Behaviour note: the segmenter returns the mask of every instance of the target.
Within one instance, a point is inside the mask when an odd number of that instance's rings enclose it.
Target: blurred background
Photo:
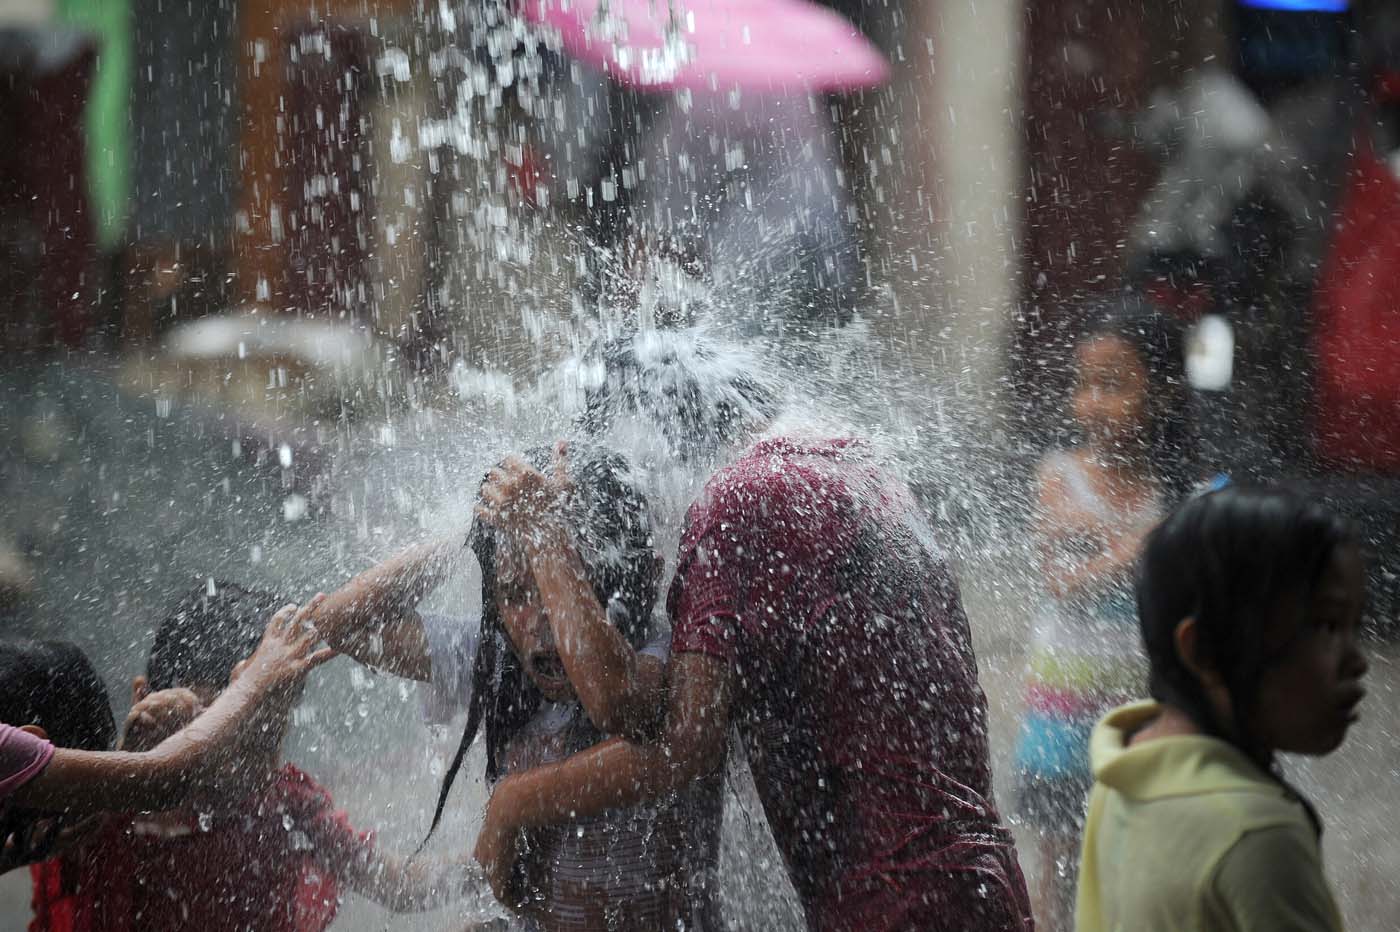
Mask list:
[[[706,0],[652,5],[661,45],[626,59],[627,39],[606,38],[607,5],[586,25],[602,53],[590,55],[535,13],[557,4],[403,0],[0,0],[0,605],[5,633],[70,637],[88,651],[108,682],[119,718],[161,613],[200,579],[232,577],[302,598],[427,535],[464,533],[477,476],[504,449],[567,432],[527,391],[577,353],[594,310],[626,276],[637,235],[706,264],[710,297],[691,313],[721,320],[734,343],[762,346],[773,371],[819,358],[825,381],[874,386],[877,430],[892,439],[947,536],[961,574],[992,712],[999,780],[1008,770],[1036,589],[1024,524],[1031,469],[1041,452],[1072,434],[1064,409],[1075,329],[1096,302],[1134,286],[1188,328],[1189,455],[1200,475],[1287,482],[1322,497],[1360,522],[1372,552],[1372,698],[1347,747],[1327,760],[1290,764],[1327,823],[1326,860],[1351,929],[1390,929],[1400,911],[1400,837],[1389,814],[1400,799],[1396,616],[1400,566],[1400,3],[1208,0],[852,0],[819,4],[852,54],[878,53],[862,71],[776,47],[755,6]],[[452,735],[421,726],[411,690],[336,663],[307,698],[290,754],[331,788],[352,819],[406,845],[420,836]],[[792,927],[791,899],[769,902],[776,857],[729,848],[726,899],[737,928]],[[712,13],[743,26],[735,60],[759,71],[688,83],[675,75],[706,68],[695,26]],[[23,927],[28,878],[0,880],[0,927]],[[425,928],[351,901],[336,928]],[[439,846],[469,844],[479,779]],[[449,606],[472,593],[462,580],[439,598]],[[1023,844],[1028,872],[1046,870]]]

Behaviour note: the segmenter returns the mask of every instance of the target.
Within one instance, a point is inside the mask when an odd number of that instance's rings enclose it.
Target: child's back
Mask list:
[[[201,932],[315,932],[326,928],[336,916],[342,860],[369,840],[351,829],[343,814],[334,810],[328,793],[295,767],[287,765],[278,770],[266,790],[210,813],[193,809],[161,815],[115,819],[76,854],[35,867],[35,930],[54,932],[122,932],[127,929],[160,932],[192,929]]]
[[[1324,756],[1342,744],[1362,697],[1367,664],[1357,641],[1364,596],[1364,567],[1355,538],[1345,523],[1305,500],[1282,493],[1233,487],[1188,501],[1148,537],[1135,585],[1143,640],[1150,664],[1149,689],[1155,701],[1131,704],[1112,711],[1095,730],[1090,747],[1095,782],[1084,834],[1076,913],[1078,932],[1187,930],[1332,932],[1343,927],[1322,868],[1317,816],[1281,776],[1275,757],[1280,751]]]
[[[1155,703],[1142,703],[1115,711],[1096,729],[1090,750],[1096,785],[1091,795],[1085,833],[1088,839],[1080,869],[1077,926],[1079,930],[1126,930],[1158,932],[1260,929],[1341,929],[1341,921],[1324,878],[1316,833],[1301,802],[1236,748],[1222,740],[1202,735],[1182,735],[1129,745],[1129,736],[1159,712]]]

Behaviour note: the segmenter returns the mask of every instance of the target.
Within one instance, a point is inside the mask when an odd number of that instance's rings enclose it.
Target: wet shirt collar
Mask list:
[[[1218,792],[1262,792],[1276,795],[1282,791],[1278,784],[1237,748],[1217,738],[1201,735],[1166,736],[1129,747],[1129,737],[1161,711],[1156,702],[1145,701],[1122,706],[1109,713],[1095,728],[1090,743],[1091,766],[1096,780],[1132,800],[1145,801]]]

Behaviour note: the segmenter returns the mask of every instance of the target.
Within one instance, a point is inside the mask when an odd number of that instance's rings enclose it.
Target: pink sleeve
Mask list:
[[[48,741],[37,737],[16,727],[0,724],[0,800],[8,798],[39,774],[49,762],[54,752],[54,746]]]

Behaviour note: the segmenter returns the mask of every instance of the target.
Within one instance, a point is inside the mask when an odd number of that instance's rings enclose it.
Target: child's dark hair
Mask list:
[[[1266,768],[1272,765],[1270,750],[1260,747],[1247,728],[1263,672],[1292,645],[1279,645],[1267,636],[1283,599],[1309,597],[1330,559],[1339,548],[1358,543],[1350,525],[1315,502],[1280,490],[1231,486],[1187,501],[1149,535],[1142,552],[1136,586],[1142,637],[1150,665],[1148,690],[1154,699],[1184,711],[1203,732],[1234,744]],[[1181,620],[1194,617],[1201,661],[1220,673],[1229,694],[1234,718],[1232,729],[1218,720],[1202,684],[1178,653],[1174,634]]]
[[[647,500],[630,479],[630,467],[623,457],[595,448],[571,445],[567,460],[573,490],[568,504],[567,523],[591,586],[610,619],[634,647],[641,647],[649,637],[656,592],[653,533]],[[438,827],[452,785],[476,733],[484,726],[486,741],[486,776],[493,781],[500,775],[500,759],[509,740],[538,710],[542,697],[512,650],[501,621],[496,592],[497,531],[479,520],[474,523],[467,541],[480,565],[482,580],[481,632],[473,669],[471,697],[464,734],[442,784],[428,836]],[[552,468],[550,450],[534,447],[522,457],[541,472]]]
[[[1191,416],[1182,329],[1176,319],[1155,310],[1139,295],[1129,292],[1091,308],[1081,332],[1081,341],[1102,337],[1112,337],[1122,340],[1136,351],[1148,375],[1148,423],[1145,438],[1148,463],[1168,493],[1169,500],[1175,501],[1187,494],[1196,478],[1192,469]]]
[[[109,751],[115,742],[116,729],[106,688],[82,650],[66,641],[0,639],[0,723],[18,727],[32,724],[44,729],[50,742],[59,747],[95,751]],[[39,813],[35,810],[17,806],[0,806],[0,841],[19,836]],[[23,863],[32,863],[50,857],[57,835],[36,845],[25,844],[20,854]]]
[[[618,420],[637,419],[664,436],[673,455],[686,462],[707,457],[743,437],[747,430],[776,416],[780,406],[775,392],[755,373],[726,367],[716,348],[703,338],[656,330],[596,341],[585,351],[584,362],[591,377],[584,382],[584,408],[576,425],[591,437],[602,437]]]
[[[182,599],[157,630],[147,663],[149,686],[152,691],[181,687],[202,686],[223,689],[228,685],[232,668],[255,651],[270,617],[279,606],[277,597],[269,593],[245,588],[229,582],[215,581],[202,583]]]
[[[43,728],[54,745],[67,748],[98,751],[110,750],[116,740],[116,729],[106,687],[83,652],[71,642],[52,640],[7,640],[0,640],[0,721],[13,726],[36,725]]]

